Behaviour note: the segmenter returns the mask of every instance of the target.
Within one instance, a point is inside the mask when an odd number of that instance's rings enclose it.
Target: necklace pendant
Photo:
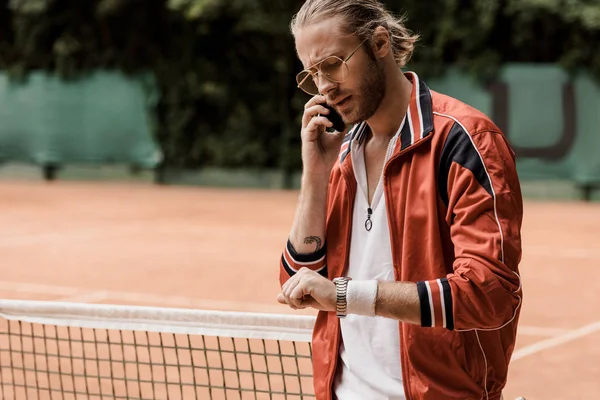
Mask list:
[[[367,214],[367,219],[365,222],[365,228],[368,232],[369,231],[372,229],[372,222],[371,217],[372,213],[372,209],[369,207],[367,210],[368,216]]]

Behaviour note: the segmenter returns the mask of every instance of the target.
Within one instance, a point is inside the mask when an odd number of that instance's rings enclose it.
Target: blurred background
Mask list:
[[[295,74],[301,70],[288,24],[303,0],[0,0],[0,298],[277,313],[293,313],[274,301],[279,290],[278,262],[292,222],[300,183],[300,117],[308,96],[296,87]],[[518,337],[505,398],[524,396],[530,399],[597,399],[600,388],[600,186],[600,4],[597,0],[386,0],[389,9],[408,15],[407,26],[422,38],[407,69],[415,71],[436,91],[451,95],[485,112],[505,132],[515,151],[525,200],[521,272],[525,292]]]
[[[296,188],[300,168],[299,133],[301,110],[308,97],[296,88],[294,76],[301,69],[289,30],[290,19],[303,2],[297,0],[0,0],[0,159],[5,163],[19,163],[43,167],[46,178],[68,177],[74,166],[126,165],[132,172],[149,171],[157,182]],[[486,112],[507,133],[519,157],[519,169],[529,195],[556,195],[588,200],[600,198],[595,186],[600,182],[600,135],[598,131],[600,99],[600,53],[596,50],[600,35],[600,5],[594,0],[387,0],[390,10],[408,15],[408,27],[423,37],[408,68],[418,72],[433,89],[456,97]]]

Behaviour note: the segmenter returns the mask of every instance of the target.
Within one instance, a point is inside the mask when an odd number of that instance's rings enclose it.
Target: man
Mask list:
[[[503,134],[485,115],[453,98],[431,91],[416,74],[402,72],[417,39],[376,0],[307,0],[291,23],[298,55],[306,69],[297,76],[299,87],[314,96],[306,104],[301,126],[303,174],[296,215],[281,261],[281,291],[277,300],[295,309],[311,307],[319,310],[313,337],[314,386],[318,400],[443,399],[500,399],[514,345],[522,295],[517,267],[521,257],[522,200],[514,156]],[[354,128],[347,132],[329,132],[328,103]]]

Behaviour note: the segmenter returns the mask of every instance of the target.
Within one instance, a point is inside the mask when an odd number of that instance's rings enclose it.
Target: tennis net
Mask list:
[[[2,399],[216,399],[314,399],[310,341],[315,317],[147,307],[36,301],[0,300],[0,392]]]

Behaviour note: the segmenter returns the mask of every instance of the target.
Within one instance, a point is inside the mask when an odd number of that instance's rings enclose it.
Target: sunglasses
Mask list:
[[[366,38],[353,50],[351,54],[344,59],[342,59],[336,56],[330,56],[317,63],[308,69],[304,70],[297,74],[296,79],[299,88],[310,95],[319,95],[318,83],[319,75],[333,82],[340,83],[345,81],[349,74],[349,68],[347,63],[350,59],[366,41]]]

